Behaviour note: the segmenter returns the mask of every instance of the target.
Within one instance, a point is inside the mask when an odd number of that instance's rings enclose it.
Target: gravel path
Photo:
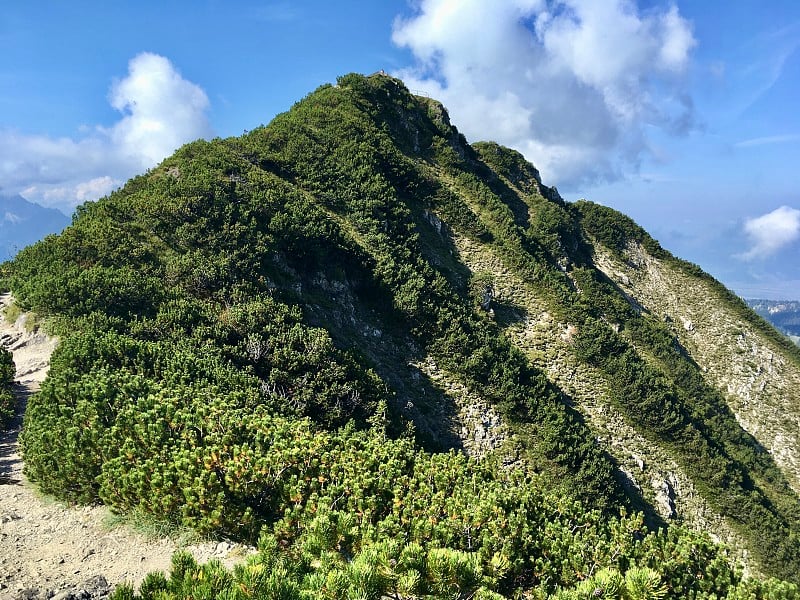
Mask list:
[[[0,344],[13,352],[17,371],[15,391],[18,401],[18,414],[10,429],[0,432],[0,600],[52,598],[62,600],[105,598],[113,587],[126,581],[137,585],[148,572],[169,569],[172,554],[179,546],[174,540],[148,538],[123,525],[111,526],[112,516],[104,506],[71,507],[41,495],[23,474],[18,437],[27,400],[37,390],[49,367],[49,358],[58,341],[41,333],[25,332],[25,315],[12,324],[0,316]],[[250,552],[249,548],[222,541],[184,546],[201,562],[217,557],[230,566]],[[0,295],[0,311],[12,301],[8,294]]]

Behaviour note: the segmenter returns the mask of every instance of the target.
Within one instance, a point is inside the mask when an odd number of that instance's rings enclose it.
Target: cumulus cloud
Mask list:
[[[205,93],[198,85],[184,79],[166,57],[143,52],[129,62],[127,76],[113,83],[109,96],[110,104],[123,115],[110,127],[95,126],[79,138],[55,138],[43,135],[31,135],[11,130],[0,130],[0,188],[9,193],[20,193],[30,200],[70,212],[78,203],[103,196],[135,174],[155,165],[182,144],[197,138],[210,136],[211,130],[206,114],[210,103]]]
[[[759,217],[746,220],[743,227],[750,244],[750,250],[737,256],[745,260],[764,259],[774,255],[800,238],[800,210],[795,209],[788,206],[783,206]]]
[[[107,175],[105,176],[97,177],[85,182],[80,183],[75,186],[75,194],[78,201],[83,202],[89,200],[95,199],[108,194],[116,187],[117,183],[114,179]]]
[[[674,5],[640,12],[634,0],[500,0],[491,3],[480,0],[420,0],[413,16],[396,20],[392,38],[397,45],[411,49],[416,64],[397,73],[411,87],[444,101],[456,125],[471,139],[492,139],[518,149],[537,165],[547,182],[570,186],[589,181],[617,178],[624,171],[635,167],[651,146],[647,130],[652,127],[672,133],[685,133],[693,123],[692,101],[684,89],[683,80],[695,42],[691,27]]]
[[[114,145],[130,160],[138,160],[143,169],[152,166],[187,141],[208,134],[210,128],[205,114],[209,104],[206,94],[200,87],[182,78],[167,58],[144,52],[130,61],[128,76],[112,86],[110,97],[111,105],[125,115],[109,132]]]

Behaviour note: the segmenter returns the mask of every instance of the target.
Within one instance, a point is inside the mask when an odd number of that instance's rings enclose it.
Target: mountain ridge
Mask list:
[[[10,260],[19,250],[41,239],[46,235],[58,233],[69,224],[70,219],[57,209],[47,208],[29,201],[18,195],[10,196],[0,194],[0,260]]]
[[[753,573],[796,579],[799,512],[797,466],[779,447],[796,448],[797,404],[790,384],[800,371],[800,353],[732,295],[692,265],[676,260],[624,215],[589,202],[566,203],[520,154],[491,143],[468,144],[437,101],[413,96],[398,79],[347,75],[334,86],[323,86],[270,123],[239,138],[192,143],[106,199],[79,207],[72,228],[21,253],[3,272],[22,306],[51,316],[52,327],[70,332],[54,361],[53,374],[26,418],[25,448],[30,477],[73,500],[102,500],[123,511],[135,506],[200,527],[250,539],[261,525],[269,526],[281,545],[299,550],[314,527],[302,525],[327,493],[311,484],[271,482],[273,492],[243,490],[233,473],[248,472],[259,482],[257,441],[239,427],[240,454],[232,454],[222,428],[190,398],[199,397],[230,428],[229,415],[252,414],[257,431],[281,430],[303,449],[308,438],[356,452],[338,432],[354,426],[347,435],[369,447],[376,432],[393,440],[384,452],[404,452],[411,435],[426,452],[463,449],[508,485],[508,494],[522,494],[506,473],[524,473],[535,490],[552,490],[606,515],[637,509],[684,541],[680,522],[724,534]],[[744,373],[717,368],[726,362],[695,339],[733,319],[746,340],[783,361],[772,372],[778,387],[760,390],[760,363]],[[487,577],[487,588],[506,592],[537,587],[547,594],[592,578],[580,567],[543,578],[527,559],[514,558],[513,576]],[[721,316],[706,324],[695,294],[689,308],[678,310],[682,293],[694,285],[714,292]],[[369,527],[394,529],[391,503],[370,508],[382,517],[359,526],[360,547],[370,548]],[[787,419],[738,420],[757,402],[784,409]],[[174,482],[193,472],[189,454],[204,465],[179,506]],[[472,550],[472,535],[437,533],[436,541],[462,551]],[[673,594],[692,589],[674,567],[663,574]],[[88,418],[91,431],[63,444],[51,432],[68,433]],[[713,582],[705,591],[735,589],[735,571],[726,571],[729,583]],[[280,518],[281,501],[301,512],[291,523]],[[746,397],[730,386],[756,374]],[[747,346],[736,365],[750,369]],[[484,537],[477,555],[496,547]],[[643,560],[632,547],[631,565]],[[48,453],[65,459],[57,468]]]

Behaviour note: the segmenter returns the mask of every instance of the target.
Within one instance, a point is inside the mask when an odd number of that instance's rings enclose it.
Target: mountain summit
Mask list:
[[[415,96],[394,77],[350,75],[317,90],[272,121],[238,138],[194,142],[106,198],[80,206],[70,228],[22,251],[3,273],[20,306],[43,315],[62,339],[41,392],[29,402],[22,439],[28,474],[44,491],[75,502],[105,502],[117,511],[141,511],[204,531],[260,542],[262,571],[299,593],[341,598],[335,590],[363,590],[363,597],[458,594],[487,598],[525,593],[573,597],[613,588],[632,597],[750,597],[793,589],[790,583],[759,581],[762,576],[800,582],[800,351],[710,276],[671,255],[626,216],[590,202],[566,203],[519,153],[492,143],[467,143],[436,100]],[[235,573],[241,586],[255,585],[256,570]],[[713,543],[707,534],[730,545],[730,554]],[[757,578],[744,582],[737,563]]]

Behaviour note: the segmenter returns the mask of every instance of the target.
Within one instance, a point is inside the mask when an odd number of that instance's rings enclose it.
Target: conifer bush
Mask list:
[[[0,427],[5,427],[13,417],[15,413],[15,401],[12,389],[15,375],[15,367],[12,354],[4,348],[0,347]]]

